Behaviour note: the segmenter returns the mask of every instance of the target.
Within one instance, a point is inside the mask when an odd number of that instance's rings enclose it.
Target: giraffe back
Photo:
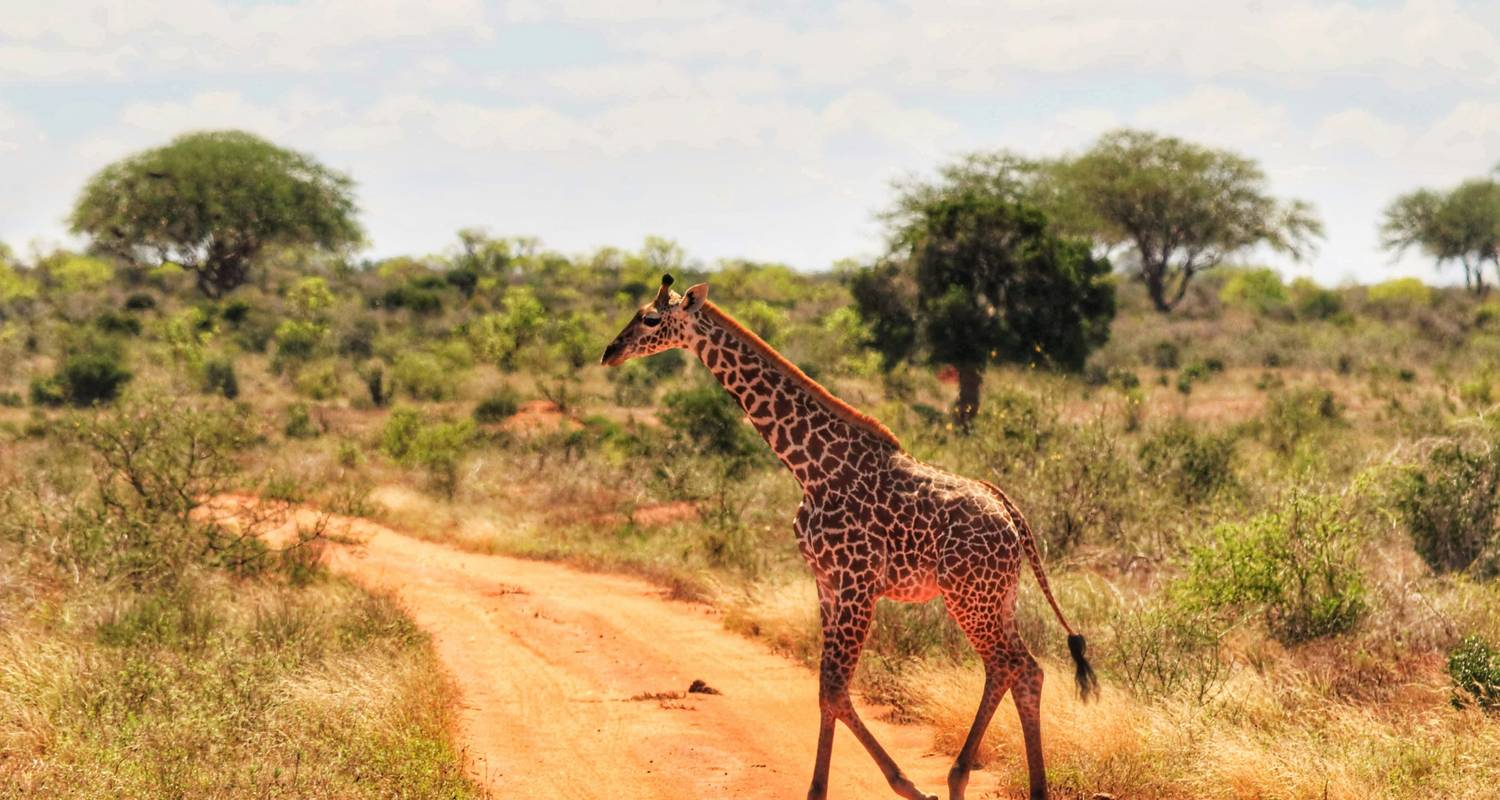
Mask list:
[[[948,591],[1000,589],[1007,580],[1013,592],[1021,560],[1020,529],[1007,506],[984,484],[922,462],[901,451],[894,451],[880,464],[845,481],[809,488],[798,511],[795,525],[799,547],[819,582],[835,589],[845,586],[900,600],[922,601]]]

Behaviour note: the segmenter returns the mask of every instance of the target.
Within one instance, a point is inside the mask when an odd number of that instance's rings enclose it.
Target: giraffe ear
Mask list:
[[[706,301],[708,290],[708,284],[702,283],[689,288],[683,297],[681,304],[682,310],[689,312],[695,312],[701,309]]]

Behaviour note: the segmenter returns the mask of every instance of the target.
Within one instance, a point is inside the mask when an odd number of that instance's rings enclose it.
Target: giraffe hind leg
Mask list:
[[[985,682],[979,705],[971,728],[948,776],[949,795],[951,800],[963,800],[971,771],[974,765],[980,745],[995,712],[1008,689],[1012,676],[1010,672],[1001,668],[992,660],[985,660]]]
[[[871,596],[854,600],[826,596],[820,598],[824,644],[820,674],[820,700],[821,722],[818,751],[813,781],[808,794],[809,800],[822,800],[826,795],[834,720],[842,721],[866,749],[882,771],[893,791],[907,800],[938,800],[918,790],[915,786],[865,726],[854,707],[848,692],[848,687],[870,626],[876,600]]]
[[[1039,664],[1027,652],[1023,671],[1018,675],[1012,689],[1012,693],[1020,721],[1026,750],[1031,800],[1045,800],[1048,794],[1046,775],[1042,750],[1040,708],[1043,672]]]
[[[1040,707],[1041,669],[1019,636],[1014,624],[1015,596],[1013,592],[996,597],[952,592],[945,596],[950,613],[969,639],[985,666],[986,681],[974,722],[949,774],[950,800],[962,800],[980,745],[995,711],[1008,689],[1012,693],[1021,716],[1032,799],[1045,798],[1047,791],[1040,740]]]

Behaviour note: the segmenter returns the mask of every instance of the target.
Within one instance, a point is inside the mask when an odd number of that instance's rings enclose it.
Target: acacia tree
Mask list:
[[[95,248],[138,262],[173,262],[195,272],[199,289],[208,297],[218,297],[244,283],[256,260],[268,247],[297,246],[337,249],[358,243],[362,234],[356,222],[351,179],[300,153],[278,147],[254,135],[237,131],[187,133],[165,146],[139,153],[110,165],[89,179],[70,218],[73,231],[90,236]]]
[[[1192,277],[1249,248],[1262,245],[1301,259],[1323,227],[1309,205],[1299,200],[1281,201],[1268,194],[1266,176],[1254,161],[1235,154],[1144,131],[1122,130],[1106,134],[1079,158],[1053,163],[1048,171],[1056,182],[1055,205],[1047,203],[1067,231],[1087,235],[1106,248],[1129,247],[1156,310],[1167,313],[1182,301]]]
[[[1463,268],[1466,288],[1481,296],[1487,291],[1483,273],[1486,260],[1494,265],[1500,279],[1500,182],[1487,178],[1470,179],[1449,191],[1420,189],[1398,197],[1387,207],[1381,230],[1383,246],[1399,255],[1412,247],[1417,247],[1433,258],[1439,268],[1448,261],[1458,261]]]
[[[940,183],[906,187],[889,219],[892,225],[890,252],[881,263],[853,273],[850,290],[888,367],[909,358],[957,367],[960,395],[953,413],[958,421],[966,424],[979,409],[983,366],[992,363],[1038,363],[1066,369],[1080,369],[1091,350],[1106,341],[1115,306],[1108,260],[1093,256],[1086,240],[1057,236],[1041,209],[1021,198],[1022,192],[1001,170],[992,171],[991,180],[978,181],[973,170],[946,171]]]

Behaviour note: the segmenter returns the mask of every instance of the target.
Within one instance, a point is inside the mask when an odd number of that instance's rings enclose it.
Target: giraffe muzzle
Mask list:
[[[621,356],[623,349],[622,344],[617,340],[607,346],[601,358],[600,362],[602,365],[611,367],[619,365],[623,360]]]

